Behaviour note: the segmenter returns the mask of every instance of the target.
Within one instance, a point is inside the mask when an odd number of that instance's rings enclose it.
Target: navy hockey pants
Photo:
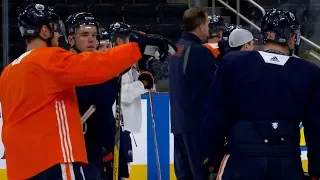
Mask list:
[[[197,133],[186,133],[184,134],[174,134],[174,167],[177,180],[202,180],[203,178],[202,161],[202,157],[200,151],[200,141],[201,143],[200,135]]]
[[[103,167],[101,164],[100,166],[96,164],[92,163],[89,162],[89,164],[83,167],[84,174],[85,176],[85,180],[101,180],[102,173],[103,169]]]
[[[85,180],[83,170],[79,163],[68,163],[64,164],[58,164],[51,167],[35,176],[27,180],[70,180],[74,179],[79,180]]]
[[[130,134],[132,132],[126,131],[121,131],[120,138],[120,143],[119,162],[119,179],[124,178],[129,178],[129,170],[128,163],[130,163],[133,161],[132,150],[132,144]],[[112,172],[112,166],[111,168],[110,164],[105,164],[105,171],[103,177],[104,180],[112,180],[113,173]]]
[[[274,157],[266,156],[244,156],[230,155],[226,155],[223,160],[220,167],[218,175],[217,180],[303,180],[303,172],[301,160],[299,155],[295,156],[288,157],[272,156]]]

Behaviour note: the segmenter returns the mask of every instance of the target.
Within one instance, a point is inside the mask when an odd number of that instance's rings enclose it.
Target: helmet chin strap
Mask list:
[[[74,41],[74,45],[69,47],[73,49],[79,54],[83,52],[81,51],[80,50],[76,45],[77,44],[76,41],[75,37],[73,37]]]

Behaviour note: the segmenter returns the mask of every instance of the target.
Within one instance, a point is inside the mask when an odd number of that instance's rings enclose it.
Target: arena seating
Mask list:
[[[108,27],[110,23],[116,22],[119,21],[123,21],[123,14],[122,7],[116,4],[94,4],[89,7],[89,11],[93,13],[94,16],[98,18],[102,26],[106,28]]]
[[[173,41],[177,41],[181,34],[182,30],[180,25],[184,11],[188,9],[188,5],[176,3],[167,3],[166,0],[134,0],[135,4],[132,0],[9,0],[9,36],[10,50],[9,57],[11,61],[13,60],[23,53],[25,49],[24,43],[21,39],[19,30],[17,26],[17,17],[21,9],[22,9],[27,5],[31,3],[44,3],[49,5],[57,11],[63,20],[66,20],[71,13],[83,11],[88,11],[93,13],[97,17],[104,28],[108,28],[111,23],[119,21],[122,21],[131,25],[135,29],[149,33],[153,33],[160,34],[171,39]],[[60,42],[63,42],[63,37]]]
[[[151,4],[127,4],[123,6],[124,17],[124,21],[128,24],[145,24],[156,23],[157,21],[157,11],[156,6],[155,6]]]
[[[175,23],[181,24],[183,15],[184,12],[189,8],[188,5],[184,4],[173,3],[167,4],[169,3],[160,3],[158,7],[158,12],[160,23],[168,23],[177,24]]]

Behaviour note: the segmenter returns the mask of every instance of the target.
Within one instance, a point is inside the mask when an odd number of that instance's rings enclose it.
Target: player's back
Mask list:
[[[235,122],[228,136],[228,143],[230,142],[231,149],[238,151],[253,152],[274,152],[274,147],[281,147],[276,153],[300,153],[299,143],[300,139],[299,123],[306,117],[306,113],[316,84],[320,81],[320,70],[316,65],[301,59],[272,53],[252,51],[253,52],[239,52],[228,53],[222,60],[222,68],[232,69],[233,74],[227,75],[233,78],[232,86],[231,99],[232,106],[231,109],[231,118]],[[275,146],[269,150],[264,144],[274,143],[282,146]]]
[[[50,58],[56,58],[53,56],[60,48],[40,48],[25,53],[6,67],[1,76],[1,94],[2,102],[3,122],[2,138],[5,146],[9,179],[27,179],[43,171],[56,164],[66,162],[87,162],[86,156],[85,147],[74,88],[64,89],[59,84],[57,79],[47,72],[44,66],[50,66],[49,61]],[[36,160],[41,158],[41,161]]]

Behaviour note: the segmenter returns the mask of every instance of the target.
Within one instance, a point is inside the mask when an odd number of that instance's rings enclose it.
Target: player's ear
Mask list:
[[[124,43],[122,39],[123,38],[117,37],[115,40],[116,45],[122,45]]]
[[[73,36],[68,36],[68,42],[72,48],[75,44],[75,40]]]
[[[294,43],[295,42],[296,34],[292,33],[289,40],[290,43]]]
[[[288,45],[290,45],[290,46],[295,44],[296,34],[292,33],[288,41]]]
[[[52,34],[51,30],[47,27],[49,26],[43,25],[40,29],[39,34],[41,38],[46,39],[50,38],[50,37]]]

